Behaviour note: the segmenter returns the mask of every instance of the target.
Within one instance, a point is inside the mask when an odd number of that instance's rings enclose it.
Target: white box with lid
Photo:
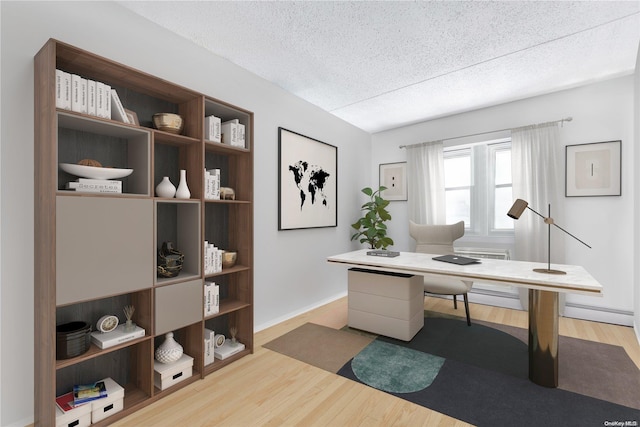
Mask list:
[[[88,427],[91,423],[91,403],[86,403],[88,404],[80,405],[69,411],[65,412],[56,406],[56,427]]]
[[[95,423],[123,410],[124,404],[124,388],[121,386],[111,378],[106,378],[101,381],[104,381],[107,392],[107,397],[106,397],[90,402],[91,410],[91,422]]]
[[[192,376],[193,358],[185,354],[183,354],[180,359],[175,362],[166,364],[155,360],[154,363],[154,385],[161,390],[164,390],[169,387]]]

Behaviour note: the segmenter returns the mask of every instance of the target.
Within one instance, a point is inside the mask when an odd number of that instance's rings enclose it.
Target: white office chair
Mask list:
[[[416,242],[415,252],[440,255],[449,254],[453,254],[453,242],[464,235],[464,221],[449,225],[427,225],[417,224],[410,220],[410,225],[409,229],[410,235]],[[453,295],[454,307],[457,310],[457,295],[463,295],[467,321],[467,325],[471,326],[469,311],[468,297],[467,294],[470,290],[473,284],[471,281],[464,281],[459,279],[447,278],[435,278],[426,276],[424,279],[424,294]]]

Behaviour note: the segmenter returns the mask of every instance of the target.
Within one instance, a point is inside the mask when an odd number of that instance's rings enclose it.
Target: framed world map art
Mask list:
[[[278,215],[278,230],[286,230],[337,226],[337,147],[280,127],[278,131],[279,168],[278,187],[279,210]]]

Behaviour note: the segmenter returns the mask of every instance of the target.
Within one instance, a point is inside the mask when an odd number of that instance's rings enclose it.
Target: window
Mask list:
[[[465,221],[465,234],[480,236],[499,236],[512,235],[514,225],[512,220],[505,215],[512,203],[511,158],[511,144],[510,139],[503,139],[498,141],[493,141],[470,145],[445,148],[444,157],[446,212],[447,223],[454,223],[461,220]]]

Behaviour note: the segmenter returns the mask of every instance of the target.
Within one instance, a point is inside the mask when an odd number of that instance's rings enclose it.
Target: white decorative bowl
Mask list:
[[[103,167],[96,167],[65,163],[60,163],[59,166],[63,171],[83,178],[98,179],[116,179],[129,176],[133,171],[133,169],[123,169]]]

